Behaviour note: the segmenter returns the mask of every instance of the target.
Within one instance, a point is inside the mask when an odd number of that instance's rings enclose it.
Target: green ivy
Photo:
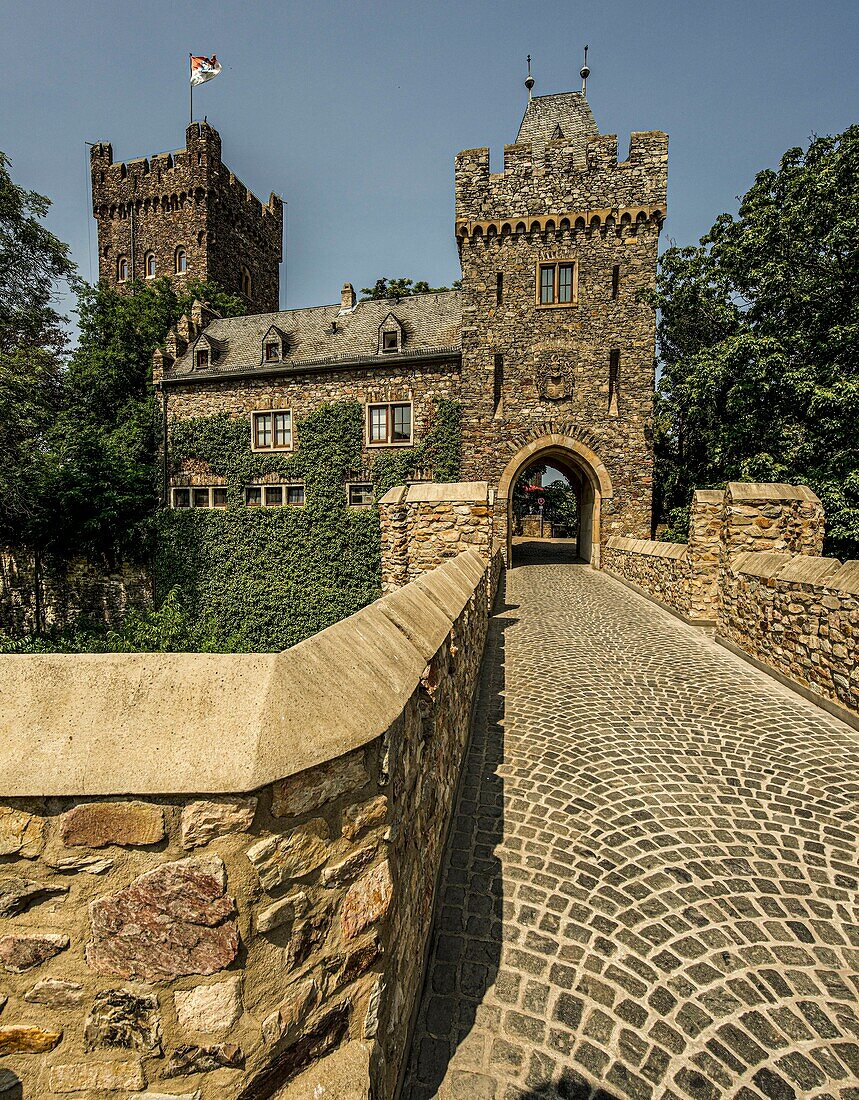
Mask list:
[[[200,460],[227,483],[228,508],[216,510],[164,510],[157,519],[156,590],[159,596],[179,587],[191,614],[214,624],[220,644],[231,651],[267,651],[284,649],[349,615],[379,596],[381,571],[378,509],[349,509],[344,486],[351,472],[361,469],[364,414],[361,404],[345,402],[320,406],[297,424],[297,450],[289,456],[251,452],[248,423],[225,414],[173,423],[169,441],[170,462],[174,473],[187,458]],[[436,481],[456,480],[459,476],[461,408],[458,402],[442,399],[436,401],[424,443],[409,449],[380,452],[371,459],[370,475],[377,497],[408,478],[416,467],[432,466]],[[263,509],[244,506],[244,487],[270,473],[305,483],[305,505],[301,508]]]

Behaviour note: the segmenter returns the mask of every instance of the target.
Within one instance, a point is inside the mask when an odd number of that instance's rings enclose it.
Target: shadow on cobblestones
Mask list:
[[[483,1002],[498,973],[502,945],[503,889],[500,861],[494,853],[503,838],[503,781],[498,771],[503,761],[503,729],[505,670],[505,631],[517,620],[505,597],[506,586],[502,580],[490,624],[471,741],[449,840],[437,909],[430,964],[417,1021],[410,1065],[402,1095],[410,1100],[428,1100],[436,1096],[454,1057],[458,1066],[480,1065],[483,1055],[484,1031],[472,1031],[488,1008]],[[447,1095],[479,1099],[468,1083],[469,1073],[454,1073],[454,1081],[461,1076],[461,1091],[449,1091]],[[476,1039],[482,1049],[472,1049]]]
[[[587,564],[577,555],[578,539],[535,539],[513,538],[512,567],[523,566]]]

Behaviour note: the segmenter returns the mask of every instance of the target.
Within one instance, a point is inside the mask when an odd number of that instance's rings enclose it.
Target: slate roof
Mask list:
[[[576,142],[579,147],[582,165],[585,160],[585,138],[600,133],[586,98],[579,92],[567,92],[557,94],[533,97],[527,105],[515,143],[531,143],[541,154],[547,142],[562,139]]]
[[[375,365],[389,360],[398,361],[444,354],[459,356],[461,352],[462,292],[456,290],[393,299],[358,302],[352,312],[341,313],[340,304],[213,320],[204,331],[205,335],[218,342],[217,358],[206,371],[194,370],[194,342],[165,374],[165,378],[211,378],[226,374],[251,373],[300,367],[319,368],[345,366],[370,360]],[[390,312],[402,323],[402,351],[397,354],[379,354],[379,328]],[[285,334],[286,346],[282,360],[276,364],[263,363],[263,340],[273,325]],[[332,322],[336,322],[337,332],[331,333]]]

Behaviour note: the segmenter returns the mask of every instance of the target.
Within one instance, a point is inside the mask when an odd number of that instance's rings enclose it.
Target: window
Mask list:
[[[617,407],[619,388],[619,376],[620,354],[619,349],[612,349],[610,352],[609,365],[609,412],[616,415],[618,411]]]
[[[273,340],[266,342],[265,347],[264,357],[266,363],[279,362],[281,357],[280,341]]]
[[[250,272],[244,265],[241,269],[241,291],[244,296],[249,299],[252,297],[252,282]]]
[[[399,333],[396,331],[382,332],[382,349],[383,353],[397,352],[399,349]]]
[[[176,273],[185,273],[187,270],[187,257],[185,249],[182,246],[176,249],[175,258],[175,269]]]
[[[176,487],[172,489],[172,507],[181,509],[192,508],[196,509],[225,508],[227,504],[227,486],[192,486],[190,487]]]
[[[503,272],[498,272],[496,276],[496,304],[501,304],[503,299]]]
[[[250,485],[245,488],[245,502],[248,507],[266,507],[270,508],[291,507],[302,507],[305,503],[305,488],[303,484],[268,484],[264,485]]]
[[[347,487],[348,503],[349,507],[368,507],[374,505],[374,492],[372,483],[349,483]]]
[[[493,398],[493,411],[497,412],[500,406],[503,390],[503,356],[500,354],[495,354],[494,359]]]
[[[117,276],[119,282],[125,282],[128,278],[128,261],[126,257],[123,256],[118,258],[117,267]]]
[[[612,281],[611,296],[612,300],[618,299],[620,280],[620,265],[614,265],[612,271]]]
[[[204,370],[208,368],[209,364],[209,348],[197,348],[195,355],[195,365],[197,370]]]
[[[154,253],[148,252],[145,257],[145,274],[146,278],[154,278],[156,274],[156,261]]]
[[[538,270],[537,297],[538,305],[545,306],[572,305],[577,299],[577,275],[575,262],[569,261],[540,263]]]
[[[293,445],[291,411],[286,409],[252,413],[252,450],[291,450]]]
[[[368,441],[370,445],[407,444],[412,442],[412,406],[408,403],[399,403],[395,404],[368,405]]]

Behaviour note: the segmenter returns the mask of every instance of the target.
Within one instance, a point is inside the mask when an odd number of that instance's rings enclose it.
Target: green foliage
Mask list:
[[[89,652],[214,652],[234,649],[232,639],[227,639],[226,644],[219,638],[215,622],[210,615],[190,616],[180,591],[175,587],[167,595],[159,608],[145,611],[130,610],[119,631],[89,628],[84,625],[74,631],[50,631],[22,638],[0,637],[0,653]]]
[[[284,455],[251,452],[247,422],[225,415],[174,422],[170,433],[170,455],[174,470],[189,458],[200,460],[227,482],[228,508],[221,510],[166,510],[158,516],[156,554],[156,587],[160,591],[181,587],[192,615],[209,615],[219,647],[247,652],[284,649],[360,609],[379,595],[381,567],[378,509],[349,509],[344,485],[351,471],[361,469],[364,411],[358,403],[346,402],[320,406],[298,423],[296,453]],[[439,400],[425,442],[419,447],[378,453],[370,470],[377,496],[409,476],[414,467],[430,462],[440,473],[454,480],[458,476],[460,407],[456,402]],[[268,475],[304,481],[306,506],[300,508],[263,509],[244,507],[244,487]]]
[[[7,158],[0,152],[0,542],[37,547],[55,524],[51,496],[53,465],[48,454],[47,437],[60,407],[62,355],[66,343],[61,318],[52,306],[56,280],[72,278],[74,268],[68,256],[68,248],[41,224],[50,207],[49,199],[14,184],[9,173]]]
[[[859,178],[859,125],[838,136],[813,139],[807,150],[789,149],[776,171],[762,171],[742,201],[737,218],[723,214],[696,248],[670,249],[662,256],[654,305],[660,309],[659,338],[662,374],[658,389],[655,430],[657,503],[661,515],[688,504],[694,487],[714,487],[729,480],[782,481],[811,485],[823,501],[827,516],[827,553],[859,557]]]
[[[189,312],[195,298],[209,302],[218,311],[231,316],[243,311],[242,302],[209,283],[191,282],[182,296],[177,295],[168,278],[132,285],[130,292],[121,294],[106,285],[80,285],[78,305],[80,339],[64,378],[62,405],[51,440],[56,486],[52,498],[62,506],[62,523],[55,526],[45,548],[62,557],[81,552],[96,557],[141,559],[147,552],[151,518],[158,504],[157,448],[159,437],[159,417],[151,381],[151,355],[180,317]]]
[[[419,294],[440,292],[461,288],[461,280],[456,280],[451,287],[445,286],[431,287],[427,281],[420,280],[416,282],[409,278],[403,277],[394,278],[380,277],[372,287],[362,288],[363,301],[372,300],[384,300],[394,298],[401,298]]]
[[[566,526],[571,536],[576,533],[578,522],[578,501],[575,488],[566,480],[556,480],[542,487],[539,496],[545,501],[543,515],[549,521]],[[522,471],[513,486],[513,514],[518,517],[529,514],[536,503],[537,493],[527,491],[527,487],[546,475],[547,467],[544,463],[528,467]]]

